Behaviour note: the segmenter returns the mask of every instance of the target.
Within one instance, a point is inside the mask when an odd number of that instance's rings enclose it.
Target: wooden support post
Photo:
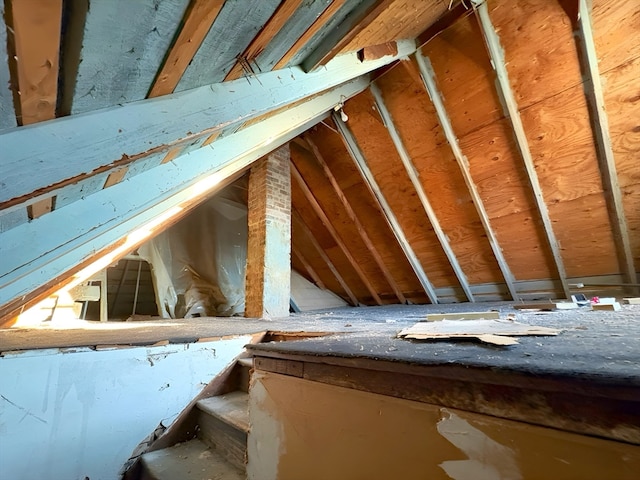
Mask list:
[[[303,137],[311,150],[317,162],[319,163],[332,186],[336,195],[341,202],[349,218],[355,226],[363,242],[374,259],[377,265],[383,274],[387,282],[394,292],[400,303],[407,303],[406,299],[397,283],[386,266],[382,258],[353,209],[351,205],[316,145],[307,133]]]
[[[185,14],[181,29],[166,58],[148,94],[149,98],[169,94],[173,92],[213,24],[224,4],[225,0],[192,0]]]
[[[301,252],[292,244],[292,253],[303,265],[305,269],[309,275],[312,279],[316,286],[322,289],[326,289],[324,284],[315,270],[309,263]]]
[[[430,97],[435,109],[441,126],[460,169],[487,237],[512,299],[517,301],[519,298],[516,289],[513,275],[504,256],[477,188],[471,174],[468,159],[463,154],[449,118],[440,92],[437,86],[435,75],[429,59],[422,56],[421,52],[417,50],[415,55],[423,83]],[[408,68],[414,68],[410,62],[402,62]]]
[[[591,122],[597,148],[597,155],[610,218],[618,254],[619,262],[627,283],[638,283],[638,279],[632,251],[629,233],[615,161],[599,70],[597,56],[591,23],[591,2],[587,0],[573,0],[578,3],[577,18],[570,18],[573,24],[578,51],[583,74],[586,78],[585,89],[591,116]]]
[[[561,254],[561,249],[554,232],[553,226],[535,168],[534,162],[530,151],[526,134],[521,120],[517,103],[510,84],[503,51],[499,38],[490,18],[487,5],[484,0],[472,0],[474,8],[493,67],[496,73],[498,91],[504,103],[505,113],[510,120],[518,148],[522,156],[538,209],[545,231],[565,297],[570,298],[571,294],[568,283],[565,269]]]
[[[353,256],[346,245],[325,213],[293,162],[291,164],[291,172],[292,176],[302,191],[305,197],[312,207],[333,239],[336,243],[347,259],[356,273],[367,289],[372,297],[378,305],[382,304],[380,297],[362,269],[359,264]]]
[[[349,287],[328,256],[324,251],[309,228],[304,221],[299,213],[294,209],[292,209],[292,219],[297,222],[306,236],[307,236],[311,243],[330,270],[349,298],[353,306],[359,306],[358,300]]]
[[[435,290],[415,253],[408,241],[397,219],[375,179],[366,162],[366,160],[357,143],[356,139],[337,113],[333,112],[333,117],[334,121],[344,143],[350,155],[358,169],[365,183],[376,200],[398,242],[425,292],[432,303],[437,304],[438,300]]]
[[[332,2],[313,23],[307,30],[294,44],[274,66],[273,71],[286,66],[293,58],[311,39],[317,32],[321,30],[324,26],[336,13],[343,5],[346,0],[333,0]]]
[[[430,203],[419,178],[419,175],[401,138],[390,113],[385,103],[380,90],[374,82],[370,87],[370,89],[375,99],[376,105],[387,130],[389,133],[409,178],[438,239],[445,254],[469,302],[475,302],[470,286],[466,277],[448,240],[447,236],[442,229],[436,214]]]
[[[282,29],[286,22],[293,14],[303,1],[301,0],[283,0],[278,7],[267,23],[240,56],[241,61],[239,60],[226,75],[225,81],[234,80],[254,71],[246,72],[245,68],[252,68],[252,63],[265,48],[277,33]]]

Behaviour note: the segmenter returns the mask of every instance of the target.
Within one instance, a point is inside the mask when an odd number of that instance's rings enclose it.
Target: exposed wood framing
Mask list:
[[[379,45],[371,46],[367,46],[358,51],[358,58],[362,61],[368,61],[380,58],[387,55],[393,55],[397,54],[397,46],[396,42],[389,42]]]
[[[304,221],[302,217],[296,210],[292,209],[292,219],[297,222],[306,236],[307,236],[314,248],[322,259],[327,265],[330,270],[349,298],[352,305],[355,306],[359,306],[358,300],[345,281],[333,263],[324,251],[313,234],[310,229]]]
[[[18,122],[22,126],[55,118],[58,88],[59,59],[63,0],[36,0],[28,2],[16,0],[7,1],[7,24],[8,32],[13,34],[13,45],[16,51],[12,53],[16,66],[17,79],[13,79],[14,88],[18,89],[16,109]]]
[[[181,29],[164,62],[147,96],[151,98],[172,93],[175,89],[192,59],[199,48],[218,15],[226,0],[192,0],[185,15]]]
[[[252,68],[252,63],[257,57],[266,47],[273,38],[283,27],[287,21],[301,4],[303,0],[283,0],[269,20],[257,36],[253,39],[249,45],[241,55],[239,60],[231,69],[227,74],[224,80],[228,81],[237,79],[250,72],[244,71],[247,67]]]
[[[353,256],[322,208],[293,162],[291,164],[291,174],[297,184],[331,236],[345,256],[352,267],[374,300],[379,305],[383,304],[375,288],[371,283],[366,274],[362,269],[357,261]]]
[[[490,18],[487,5],[484,0],[472,0],[474,8],[493,67],[496,73],[498,91],[504,103],[505,112],[511,123],[518,148],[522,156],[538,209],[545,231],[565,297],[570,298],[571,294],[561,253],[561,248],[554,232],[553,226],[538,177],[528,143],[527,137],[521,119],[517,103],[511,87],[505,62],[504,54],[499,38]]]
[[[631,241],[620,188],[606,110],[593,33],[591,23],[591,1],[583,0],[574,0],[577,4],[577,17],[570,18],[574,25],[581,67],[586,78],[585,89],[591,116],[591,121],[597,148],[597,153],[602,180],[620,264],[627,283],[636,284],[638,280],[631,245]]]
[[[464,273],[450,244],[447,236],[444,232],[440,224],[436,214],[432,207],[420,180],[419,175],[402,140],[391,115],[385,103],[380,90],[374,82],[370,88],[371,92],[374,96],[377,108],[410,180],[419,199],[426,215],[429,220],[445,254],[469,302],[476,302],[466,276]]]
[[[176,209],[182,214],[203,200],[225,179],[244,171],[252,162],[305,131],[320,120],[342,98],[348,98],[364,90],[369,85],[365,78],[360,78],[342,85],[232,135],[223,138],[205,147],[139,174],[134,182],[122,182],[71,203],[63,209],[55,210],[34,222],[27,222],[0,234],[0,318],[10,315],[23,305],[60,287],[60,283],[81,265],[86,265],[108,251],[130,234],[144,227]],[[33,239],[28,249],[24,248],[24,238]]]
[[[373,22],[392,4],[394,0],[365,0],[355,9],[349,14],[342,23],[329,34],[325,38],[317,48],[308,56],[303,63],[304,70],[308,72],[326,64],[331,60],[361,32],[365,29]]]
[[[353,160],[372,195],[378,202],[380,208],[414,272],[430,301],[435,304],[439,302],[435,290],[419,260],[408,241],[397,219],[375,179],[367,164],[366,160],[357,143],[356,139],[337,113],[333,112],[333,117],[334,121],[348,152]]]
[[[462,151],[443,102],[442,96],[438,88],[434,72],[429,59],[424,57],[418,49],[415,55],[423,83],[430,97],[435,109],[441,126],[458,164],[491,247],[508,289],[513,300],[519,300],[514,282],[514,277],[501,249],[494,231],[491,225],[490,220],[470,171],[468,160]],[[412,68],[409,63],[405,62],[406,68]]]
[[[106,180],[103,188],[107,188],[116,184],[122,181],[128,170],[128,167],[124,167],[122,168],[113,170],[109,175]]]
[[[317,287],[323,289],[327,289],[317,273],[309,263],[304,256],[296,247],[292,245],[292,252],[293,254],[303,266]]]
[[[324,26],[336,13],[344,4],[346,0],[333,0],[332,2],[305,32],[273,67],[274,70],[285,67],[294,56],[310,41],[313,36],[321,30]]]
[[[0,191],[0,210],[25,201],[115,167],[123,166],[145,156],[204,135],[209,135],[227,126],[239,125],[248,120],[272,112],[318,94],[393,61],[393,56],[361,64],[354,55],[341,55],[320,71],[306,74],[298,67],[291,67],[288,75],[283,76],[278,72],[268,72],[257,76],[258,81],[249,83],[244,79],[212,85],[160,97],[152,102],[142,101],[49,122],[38,126],[37,131],[30,128],[16,128],[0,133],[0,143],[6,156],[1,172],[5,186]],[[399,42],[398,56],[406,56],[416,50],[414,42]],[[34,168],[38,169],[39,175],[31,175]]]
[[[406,299],[397,283],[386,266],[382,258],[353,209],[351,205],[316,145],[307,133],[304,138],[316,160],[322,168],[326,177],[332,186],[336,195],[342,204],[349,218],[355,226],[363,242],[372,256],[387,282],[394,292],[400,303],[407,303]]]
[[[55,205],[55,196],[51,197],[45,198],[27,206],[27,214],[29,219],[32,220],[40,217],[45,214],[50,212],[54,209]]]

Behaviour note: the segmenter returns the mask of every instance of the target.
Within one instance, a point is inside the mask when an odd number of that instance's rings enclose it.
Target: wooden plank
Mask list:
[[[325,25],[336,13],[344,4],[346,0],[332,0],[330,4],[317,18],[310,27],[306,30],[273,67],[274,70],[287,66],[288,64],[300,51]]]
[[[0,173],[6,185],[0,193],[0,209],[17,204],[36,194],[41,194],[101,172],[108,168],[125,165],[156,151],[218,131],[221,127],[237,124],[313,96],[393,61],[390,57],[362,64],[352,56],[341,56],[325,68],[307,75],[298,67],[291,67],[291,75],[282,76],[277,71],[259,75],[254,83],[241,80],[161,97],[151,102],[146,101],[136,102],[80,116],[74,116],[39,126],[38,130],[16,129],[0,133],[0,142],[10,158],[2,164]],[[399,44],[399,56],[408,55],[414,48],[409,41]],[[36,165],[39,173],[36,177],[30,173]],[[46,159],[45,164],[33,159]],[[61,163],[65,165],[64,169],[58,168]]]
[[[475,11],[483,33],[483,37],[491,58],[497,77],[497,86],[504,101],[517,140],[517,144],[523,159],[545,229],[549,245],[553,254],[557,270],[563,289],[565,297],[570,299],[570,292],[566,278],[566,274],[560,249],[543,195],[529,147],[527,137],[521,119],[517,103],[510,85],[509,79],[505,64],[504,54],[499,39],[489,16],[486,3],[477,4],[477,0],[472,0],[476,6]]]
[[[467,278],[461,267],[448,239],[441,226],[437,216],[424,190],[417,171],[402,140],[389,111],[385,104],[380,90],[374,82],[369,89],[374,96],[377,108],[389,133],[408,176],[418,197],[426,215],[429,220],[447,258],[465,294],[468,301],[473,302],[475,301]]]
[[[193,58],[175,90],[183,91],[210,84],[222,82],[229,71],[235,64],[238,58],[269,20],[280,4],[281,0],[261,0],[251,3],[251,8],[247,8],[246,2],[238,1],[232,1],[226,2],[213,26],[209,31],[200,48]]]
[[[265,25],[259,33],[251,42],[239,57],[243,61],[238,61],[227,74],[224,80],[227,81],[233,80],[249,73],[254,73],[253,67],[251,72],[245,72],[246,65],[250,66],[256,58],[267,46],[274,37],[283,27],[287,21],[301,5],[302,0],[283,0]],[[260,71],[258,67],[254,72]]]
[[[311,191],[300,173],[293,162],[291,164],[291,173],[293,177],[318,216],[338,246],[342,251],[375,301],[379,305],[383,304],[380,297],[360,265],[353,256],[345,243],[341,238],[333,225]]]
[[[426,321],[430,322],[434,321],[451,320],[469,320],[484,319],[489,320],[496,319],[500,319],[500,312],[494,311],[488,311],[486,312],[459,312],[455,313],[435,314],[428,314],[426,317]]]
[[[428,28],[421,33],[417,35],[416,40],[417,46],[422,47],[442,32],[453,25],[461,19],[473,12],[473,10],[467,6],[464,1],[457,1],[455,6],[446,10],[435,22],[428,26]]]
[[[217,17],[226,0],[192,0],[187,9],[181,24],[180,32],[172,45],[150,90],[148,96],[150,98],[168,94],[174,91],[186,69],[196,53]]]
[[[7,29],[5,23],[5,10],[4,1],[0,5],[0,85],[9,87],[11,85],[10,81],[11,77],[9,69],[9,51],[15,49],[7,42]],[[0,88],[0,131],[6,129],[17,126],[16,117],[16,113],[14,109],[14,100],[13,93],[11,88]]]
[[[55,196],[53,197],[49,197],[38,201],[32,204],[27,206],[27,214],[29,219],[32,220],[36,219],[47,213],[51,212],[54,208],[55,200]]]
[[[590,116],[597,147],[598,159],[604,190],[607,197],[607,204],[616,243],[620,266],[625,275],[626,283],[639,283],[634,262],[630,238],[616,166],[616,162],[612,145],[608,118],[606,110],[592,28],[591,11],[591,3],[584,0],[575,0],[578,4],[578,16],[573,20],[579,51],[580,61],[587,78],[585,85],[591,116]]]
[[[190,0],[183,0],[156,2],[132,2],[128,0],[111,0],[91,3],[87,13],[82,47],[75,86],[75,91],[70,113],[75,114],[136,101],[146,98],[178,29]],[[123,27],[122,20],[126,18],[126,28]]]
[[[637,33],[640,26],[639,5],[635,2],[630,2],[626,0],[593,0],[592,22],[594,31],[594,39],[598,56],[600,73],[605,73],[622,65],[640,57],[640,37]]]
[[[436,82],[435,74],[428,58],[424,58],[418,50],[415,55],[424,85],[427,90],[438,115],[439,121],[458,164],[489,242],[511,296],[515,300],[519,299],[514,283],[515,279],[502,251],[479,193],[470,171],[469,162],[462,152],[456,135],[453,129]],[[408,69],[411,64],[404,62]]]
[[[627,298],[623,298],[623,300],[625,304],[634,305],[640,305],[640,297],[629,297]]]
[[[299,225],[306,236],[314,247],[318,254],[326,264],[334,276],[349,298],[353,306],[359,306],[358,300],[353,293],[324,250],[315,237],[301,216],[296,210],[292,210],[292,217]]]
[[[361,151],[352,134],[336,113],[334,112],[333,116],[334,122],[337,127],[354,162],[358,167],[362,176],[371,192],[379,204],[397,240],[405,254],[424,290],[433,304],[438,303],[438,299],[432,284],[431,283],[419,260],[415,254],[393,212],[373,176]]]
[[[309,263],[299,250],[292,245],[292,253],[303,266],[309,276],[314,281],[315,285],[324,290],[326,288],[324,284],[316,272]]]
[[[103,188],[107,188],[118,183],[122,181],[128,171],[128,167],[122,167],[124,168],[117,169],[111,172],[107,178],[104,184]]]
[[[373,243],[345,195],[318,148],[309,135],[304,135],[304,140],[311,150],[316,160],[321,166],[335,193],[345,209],[350,220],[355,226],[368,251],[374,258],[377,265],[387,282],[394,292],[400,303],[406,303],[406,299],[395,280],[386,266],[380,254]]]
[[[60,283],[79,270],[79,265],[85,266],[107,252],[116,251],[114,245],[135,248],[121,240],[136,230],[138,234],[129,240],[142,242],[150,232],[147,224],[160,221],[164,226],[167,215],[172,220],[187,212],[206,197],[223,182],[241,174],[252,162],[303,132],[316,123],[343,97],[348,98],[367,87],[366,79],[361,79],[347,83],[296,107],[216,142],[204,148],[138,175],[136,182],[121,182],[108,189],[99,191],[43,216],[36,222],[25,223],[0,234],[0,258],[4,259],[0,267],[0,318],[7,316],[24,304],[60,287]],[[29,248],[25,248],[24,238],[30,238]]]
[[[27,125],[55,118],[58,87],[59,58],[63,0],[34,0],[29,2],[13,0],[7,3],[7,27],[14,37],[15,59],[17,66],[17,78],[13,81],[17,84],[19,101],[17,113],[19,125]]]
[[[379,17],[395,0],[364,0],[361,4],[356,7],[343,21],[338,27],[331,31],[308,57],[303,62],[303,69],[308,72],[316,69],[321,66],[325,65],[344,49],[359,33],[365,29]]]

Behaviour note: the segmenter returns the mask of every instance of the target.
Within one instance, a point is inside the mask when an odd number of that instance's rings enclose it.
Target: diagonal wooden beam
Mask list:
[[[477,188],[471,174],[468,160],[462,151],[446,110],[441,93],[438,88],[434,71],[429,59],[422,56],[421,52],[417,50],[415,55],[420,72],[423,84],[429,95],[436,111],[439,121],[459,167],[487,237],[508,289],[513,300],[519,299],[515,285],[513,274],[504,256]],[[403,62],[406,68],[413,69],[413,65],[409,62]]]
[[[310,148],[313,155],[322,168],[326,177],[332,186],[336,195],[342,204],[349,218],[353,223],[358,231],[360,237],[377,264],[385,279],[394,292],[400,303],[407,303],[406,299],[397,283],[386,266],[382,258],[353,209],[351,205],[316,145],[307,133],[303,137]]]
[[[364,30],[380,16],[395,0],[364,0],[361,4],[354,9],[342,22],[339,26],[334,29],[327,35],[316,49],[304,60],[303,65],[304,70],[308,72],[326,64],[343,50],[360,32]]]
[[[291,47],[278,62],[274,65],[273,70],[285,67],[293,57],[295,57],[300,51],[311,39],[315,34],[319,32],[344,4],[346,0],[333,0],[322,13],[296,42]]]
[[[258,56],[266,47],[278,32],[283,28],[285,24],[301,4],[303,0],[283,0],[266,24],[245,50],[240,56],[241,60],[236,63],[227,74],[224,80],[228,81],[237,79],[250,72],[244,70],[248,66],[252,68],[252,64]],[[259,65],[257,66],[255,74],[260,71]]]
[[[316,286],[322,289],[326,289],[324,284],[315,270],[310,264],[301,252],[297,248],[292,245],[292,252],[294,256],[298,258],[298,259],[302,264],[309,275],[312,279]]]
[[[57,102],[59,67],[59,58],[63,4],[63,0],[34,0],[30,1],[10,0],[5,3],[7,8],[6,13],[7,25],[10,43],[16,49],[11,54],[10,61],[15,62],[15,67],[12,71],[12,76],[18,74],[12,81],[17,91],[15,108],[19,125],[27,125],[55,118]]]
[[[367,289],[372,297],[378,305],[383,304],[375,288],[370,281],[358,262],[353,256],[348,248],[329,219],[307,184],[299,171],[293,162],[291,162],[291,172],[292,176],[302,191],[305,197],[312,207],[315,212],[321,220],[327,230],[347,259],[356,273]]]
[[[174,91],[191,61],[204,40],[226,0],[192,0],[185,14],[180,31],[171,47],[157,76],[148,94],[149,98],[170,94]]]
[[[379,88],[374,82],[370,87],[372,93],[378,110],[411,182],[421,203],[425,213],[457,278],[469,302],[475,302],[468,280],[461,267],[445,233],[442,228],[435,212],[432,207],[420,180],[419,175],[402,140],[391,115],[385,103]]]
[[[474,6],[474,10],[482,32],[483,36],[497,79],[496,87],[504,102],[505,112],[511,123],[517,145],[523,160],[542,221],[561,285],[565,298],[570,298],[571,294],[561,253],[561,249],[555,234],[553,226],[539,181],[532,156],[530,151],[527,137],[521,120],[518,106],[510,84],[503,51],[498,35],[492,23],[485,0],[471,0]]]
[[[353,306],[359,306],[359,302],[345,281],[319,243],[299,213],[294,209],[292,209],[292,219],[297,222],[315,249],[326,264],[349,298]]]
[[[407,239],[397,219],[367,164],[364,155],[360,149],[354,136],[336,112],[331,115],[348,152],[353,160],[372,195],[376,200],[399,244],[425,292],[432,303],[437,305],[438,299],[435,290],[420,262]]]
[[[619,261],[627,283],[634,284],[638,282],[621,190],[619,183],[604,97],[591,21],[591,2],[586,0],[572,0],[568,11],[577,11],[577,15],[570,18],[574,27],[574,35],[578,48],[578,55],[585,80],[585,90],[589,107],[592,127],[597,148],[597,155],[610,218],[617,249]]]

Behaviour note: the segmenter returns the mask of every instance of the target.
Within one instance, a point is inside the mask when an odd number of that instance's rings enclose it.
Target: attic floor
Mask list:
[[[586,309],[545,312],[515,310],[511,302],[495,303],[435,305],[395,305],[376,307],[343,308],[302,313],[268,321],[235,317],[201,318],[127,322],[99,322],[77,321],[63,325],[52,323],[35,328],[0,329],[0,352],[40,349],[124,345],[152,345],[158,342],[187,343],[208,339],[270,331],[301,332],[333,332],[331,336],[292,342],[262,344],[257,348],[284,352],[349,357],[358,356],[416,363],[458,364],[513,368],[543,373],[586,374],[592,376],[632,379],[640,385],[640,305],[625,305],[618,312],[597,312]],[[496,347],[469,341],[417,342],[394,338],[400,330],[415,323],[430,313],[445,313],[461,311],[486,311],[492,309],[500,311],[502,318],[512,313],[518,322],[563,329],[557,337],[519,337],[520,344],[509,347]]]

